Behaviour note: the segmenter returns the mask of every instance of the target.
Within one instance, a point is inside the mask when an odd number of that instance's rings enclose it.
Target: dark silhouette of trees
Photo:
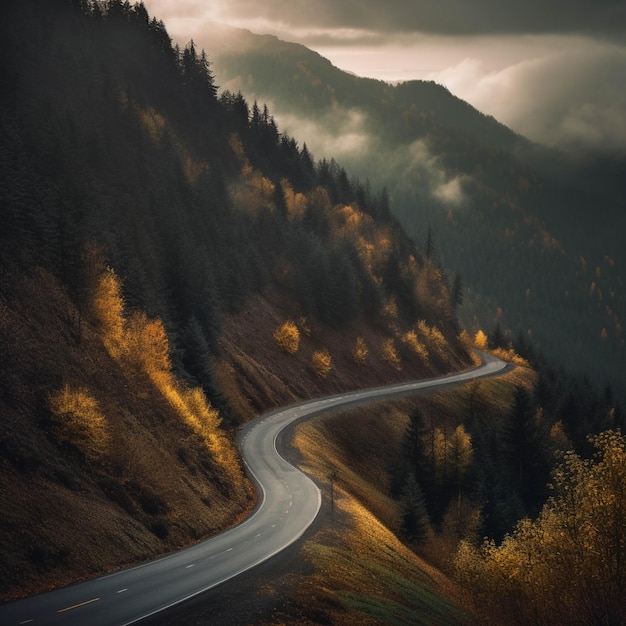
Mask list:
[[[530,394],[525,389],[517,387],[515,391],[512,409],[505,424],[504,439],[503,437],[504,452],[509,474],[509,489],[519,494],[526,514],[535,517],[548,495],[547,488],[553,463],[553,452],[541,415],[533,404]]]
[[[173,367],[199,382],[217,402],[219,396],[210,365],[218,350],[223,316],[239,310],[253,294],[277,287],[295,310],[324,324],[344,327],[361,317],[379,324],[383,304],[395,299],[400,309],[400,324],[410,326],[425,311],[436,311],[428,321],[454,331],[453,319],[419,298],[415,286],[422,259],[391,214],[387,192],[374,193],[369,184],[351,178],[335,160],[316,162],[308,147],[279,130],[267,105],[254,102],[250,107],[241,93],[219,93],[208,57],[191,41],[182,48],[174,47],[163,23],[149,15],[142,2],[77,0],[4,2],[0,68],[0,83],[3,87],[0,163],[2,263],[42,264],[55,272],[70,291],[80,317],[92,277],[83,252],[94,244],[119,277],[125,304],[160,319],[171,340]],[[373,263],[363,246],[373,246],[378,230],[390,239],[390,254],[378,254]],[[247,188],[242,200],[235,203],[233,189]],[[356,219],[347,229],[345,211]],[[75,319],[78,340],[82,320]],[[448,292],[443,277],[438,290]]]

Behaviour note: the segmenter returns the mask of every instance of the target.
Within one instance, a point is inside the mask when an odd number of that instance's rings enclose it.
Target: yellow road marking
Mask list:
[[[59,613],[65,612],[71,610],[87,605],[100,600],[99,596],[98,598],[94,598],[84,602],[64,608],[57,611]]]

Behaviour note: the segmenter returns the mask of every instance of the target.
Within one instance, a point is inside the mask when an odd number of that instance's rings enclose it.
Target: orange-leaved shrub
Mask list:
[[[52,414],[54,425],[53,431],[56,438],[61,443],[66,442],[70,443],[82,452],[87,460],[94,461],[99,459],[105,454],[110,437],[105,417],[101,413],[98,403],[89,393],[86,389],[72,387],[66,383],[61,389],[51,394],[49,398],[49,406]]]
[[[441,331],[435,326],[429,326],[425,320],[419,320],[417,326],[419,332],[429,345],[436,347],[439,351],[446,347],[447,342]]]
[[[479,548],[467,543],[461,543],[455,562],[458,578],[468,590],[476,605],[476,610],[485,623],[524,624],[626,624],[626,605],[624,591],[626,587],[626,437],[619,431],[607,431],[590,438],[596,450],[594,458],[584,459],[572,451],[565,453],[562,462],[554,473],[555,495],[547,501],[536,520],[523,519],[501,545],[486,540]]]
[[[479,329],[476,333],[474,337],[474,345],[477,349],[482,350],[486,350],[488,343],[488,337],[483,331]]]
[[[300,339],[300,333],[296,324],[292,320],[288,320],[276,329],[273,335],[276,344],[283,350],[291,354],[295,354],[298,351]]]
[[[170,371],[171,363],[169,351],[169,344],[166,331],[160,319],[151,319],[142,311],[136,311],[131,313],[126,321],[124,336],[126,352],[129,360],[140,365],[148,373],[155,371]]]
[[[314,372],[321,378],[326,378],[332,368],[332,359],[329,351],[325,348],[321,349],[323,350],[315,351],[312,356],[312,364]]]
[[[104,271],[100,272],[96,279],[96,283],[91,303],[91,310],[96,323],[99,327],[103,343],[108,352],[115,358],[119,358],[124,350],[124,302],[122,296],[121,283],[113,269],[107,267]]]
[[[221,419],[218,411],[212,407],[201,388],[190,388],[178,381],[171,371],[153,371],[149,373],[156,386],[179,416],[204,442],[213,460],[227,475],[232,487],[238,489],[243,483],[243,476],[237,454],[234,446],[220,427]]]
[[[144,312],[134,311],[126,316],[120,281],[114,271],[108,268],[98,276],[92,303],[92,310],[101,332],[104,345],[112,356],[122,363],[138,368],[149,376],[157,388],[184,423],[203,440],[213,460],[225,473],[233,489],[242,489],[243,479],[241,468],[234,445],[220,427],[221,419],[217,410],[212,407],[201,388],[191,388],[177,378],[171,370],[170,350],[167,334],[160,319],[150,319]]]
[[[369,351],[365,341],[363,337],[357,337],[353,349],[352,354],[355,362],[360,365],[365,365]]]
[[[392,365],[396,369],[401,370],[401,362],[396,349],[395,342],[393,338],[388,338],[383,342],[382,349],[382,359]]]
[[[402,343],[410,349],[414,353],[424,360],[428,359],[429,352],[426,346],[421,342],[417,339],[417,334],[414,330],[410,330],[403,335],[401,339]]]

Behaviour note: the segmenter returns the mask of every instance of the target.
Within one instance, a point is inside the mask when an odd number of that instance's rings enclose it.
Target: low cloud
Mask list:
[[[429,75],[432,79],[445,85],[456,95],[532,140],[568,149],[592,149],[626,151],[626,48],[581,38],[562,39],[559,49],[494,71],[487,70],[483,62],[474,58],[466,58],[455,66]]]
[[[368,178],[376,188],[387,186],[393,192],[419,189],[430,199],[447,208],[458,208],[463,206],[467,199],[464,190],[464,184],[471,179],[467,176],[450,175],[441,164],[439,159],[431,154],[424,139],[392,150],[382,145],[378,138],[367,133],[368,119],[364,113],[356,109],[345,110],[337,107],[318,121],[289,114],[281,114],[279,107],[271,106],[281,130],[296,138],[300,144],[306,143],[309,150],[317,160],[334,158],[349,171],[360,172],[360,176]]]
[[[433,196],[440,201],[447,205],[458,207],[462,205],[465,201],[465,195],[463,191],[463,177],[456,177],[446,182],[441,184],[433,190]]]
[[[316,159],[327,158],[335,158],[340,162],[357,159],[371,151],[371,139],[367,132],[367,118],[364,113],[356,109],[345,110],[337,108],[320,120],[304,119],[291,114],[281,114],[277,108],[276,119],[281,130],[296,138],[299,142],[306,143],[308,149]],[[271,105],[270,109],[274,111],[275,107]]]
[[[267,0],[260,4],[251,0],[177,0],[143,0],[151,14],[164,20],[172,38],[184,45],[191,38],[210,51],[212,22],[219,21],[308,45],[339,66],[360,75],[390,80],[429,79],[446,85],[452,93],[533,140],[571,150],[626,150],[626,4],[621,0],[529,0],[525,3],[484,0],[468,3],[446,0],[435,4],[428,0],[327,0],[312,3],[307,0]],[[336,138],[337,155],[351,150],[351,145],[367,140],[359,130]]]
[[[418,182],[420,187],[426,190],[430,197],[447,208],[460,208],[467,200],[463,187],[465,183],[470,180],[469,176],[450,175],[441,164],[439,159],[431,154],[425,141],[420,139],[415,141],[408,145],[385,155],[386,171],[390,172],[389,178],[395,180],[397,185],[401,187],[405,185],[411,186]]]

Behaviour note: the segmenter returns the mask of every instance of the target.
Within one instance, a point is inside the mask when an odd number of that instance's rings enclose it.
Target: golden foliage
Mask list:
[[[352,352],[353,357],[356,363],[360,365],[365,365],[369,351],[365,341],[363,337],[357,337]]]
[[[240,487],[243,479],[235,448],[220,427],[221,419],[217,410],[212,407],[206,398],[201,388],[189,388],[179,383],[171,372],[162,370],[150,372],[153,382],[178,415],[194,432],[202,438],[216,464],[226,472],[231,481],[232,485]]]
[[[138,364],[148,373],[161,370],[169,371],[171,367],[169,343],[163,324],[160,319],[151,319],[142,311],[135,311],[128,318],[124,335],[126,352],[129,360]]]
[[[254,213],[264,210],[272,210],[275,208],[273,200],[274,184],[259,171],[249,167],[242,168],[242,182],[231,189],[231,196],[233,204],[242,210]]]
[[[169,351],[169,344],[166,332],[160,319],[150,320],[144,312],[133,312],[129,317],[126,323],[125,334],[125,347],[129,360],[140,364],[146,372],[159,371],[169,371],[171,367]]]
[[[396,349],[395,342],[393,338],[388,338],[383,342],[382,349],[382,359],[386,361],[392,365],[395,369],[400,370],[401,368],[401,362]]]
[[[529,366],[528,361],[523,358],[516,353],[512,348],[507,349],[503,348],[495,348],[490,352],[494,356],[504,361],[510,362],[520,366]]]
[[[322,350],[314,352],[312,356],[312,364],[314,372],[321,378],[326,378],[332,368],[332,359],[329,352],[325,347]]]
[[[413,330],[406,332],[402,337],[402,343],[406,345],[409,349],[420,357],[424,360],[428,359],[429,354],[428,350],[424,344],[419,341],[417,337],[417,333]]]
[[[97,283],[92,303],[93,316],[99,325],[103,343],[109,353],[116,359],[126,358],[130,362],[138,364],[146,371],[157,370],[169,370],[171,366],[168,339],[161,320],[157,319],[150,320],[145,313],[139,311],[133,312],[126,318],[120,280],[112,269],[108,268],[97,277]]]
[[[341,237],[347,237],[354,241],[363,240],[362,233],[373,231],[374,221],[372,217],[364,213],[355,204],[349,205],[337,205],[333,207],[333,215],[336,226],[335,225],[336,236]]]
[[[209,168],[207,161],[195,161],[188,153],[184,153],[183,162],[185,176],[189,182],[194,182],[204,173],[208,172]]]
[[[305,194],[295,192],[287,179],[282,179],[281,184],[290,219],[301,219],[305,214],[308,204]]]
[[[419,320],[417,326],[418,331],[427,342],[430,345],[434,347],[438,350],[444,349],[447,345],[447,341],[441,331],[435,326],[430,326],[423,320]]]
[[[468,332],[464,328],[459,335],[459,340],[467,352],[471,352],[474,345],[473,341]]]
[[[352,205],[343,205],[338,207],[337,208],[337,214],[343,219],[345,226],[348,231],[356,231],[360,227],[362,220],[363,213],[357,209],[359,208]]]
[[[480,328],[476,333],[474,337],[474,345],[477,349],[481,350],[485,350],[487,348],[488,340],[487,336]]]
[[[94,318],[100,329],[103,343],[108,352],[116,359],[120,356],[124,348],[124,302],[122,297],[120,281],[112,268],[106,268],[98,277],[91,305]]]
[[[276,343],[281,349],[291,354],[295,354],[298,351],[300,339],[300,334],[297,326],[292,320],[288,320],[274,331],[273,337]]]
[[[136,366],[149,375],[157,388],[182,420],[198,435],[203,439],[216,463],[227,473],[232,484],[241,487],[242,476],[235,448],[220,427],[221,420],[218,411],[212,408],[200,388],[190,388],[179,382],[171,370],[169,343],[166,331],[160,319],[150,319],[144,312],[134,311],[126,318],[119,279],[110,268],[99,276],[92,306],[96,319],[100,323],[103,343],[113,357],[131,365]]]
[[[459,578],[471,589],[483,617],[519,623],[626,623],[626,607],[624,591],[626,583],[626,438],[618,431],[607,431],[590,439],[597,450],[593,460],[583,459],[573,452],[566,453],[561,464],[554,473],[556,495],[545,504],[537,520],[522,520],[500,546],[487,540],[479,549],[463,543],[455,559]]]
[[[49,399],[49,404],[55,424],[55,434],[59,441],[71,443],[79,449],[88,460],[97,460],[106,452],[109,436],[106,420],[100,411],[97,401],[85,389],[71,388],[67,383],[63,388],[52,394]]]
[[[156,144],[161,140],[166,126],[166,121],[164,117],[158,113],[151,107],[141,108],[137,106],[138,117],[141,124],[148,132],[152,141]]]

